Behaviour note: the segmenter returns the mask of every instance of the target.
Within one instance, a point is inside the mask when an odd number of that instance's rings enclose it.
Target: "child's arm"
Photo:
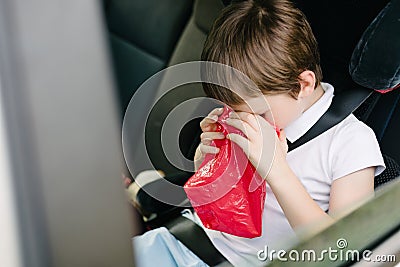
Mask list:
[[[332,223],[333,219],[330,215],[338,213],[342,215],[346,212],[348,212],[354,208],[356,204],[368,197],[373,196],[374,192],[374,188],[373,184],[375,167],[371,167],[353,173],[336,180],[332,183],[329,207],[329,215],[322,210],[310,196],[303,186],[300,181],[287,164],[282,169],[280,177],[268,179],[267,180],[286,216],[289,222],[294,229],[306,226],[312,223],[319,222],[323,225]]]
[[[279,140],[272,126],[259,116],[247,113],[237,113],[241,119],[231,118],[227,123],[235,127],[244,132],[247,138],[235,134],[231,134],[226,137],[239,145],[262,177],[264,177],[272,189],[290,224],[295,229],[300,228],[319,221],[330,224],[334,221],[332,217],[323,211],[310,196],[300,181],[293,172],[286,161],[286,153],[280,144]],[[350,205],[364,197],[369,196],[373,194],[373,186],[374,168],[368,168],[356,172],[336,180],[332,184],[330,207],[329,213],[337,212],[341,208]],[[284,133],[280,139],[286,139]],[[358,191],[357,195],[353,191]]]
[[[370,167],[352,173],[341,178],[337,179],[332,182],[329,209],[330,214],[342,213],[347,212],[353,209],[356,204],[364,200],[374,196],[374,185],[375,167]]]

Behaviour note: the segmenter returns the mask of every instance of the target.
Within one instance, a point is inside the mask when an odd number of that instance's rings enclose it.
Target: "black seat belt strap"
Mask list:
[[[356,109],[367,99],[372,92],[371,90],[356,85],[357,87],[349,91],[342,92],[340,95],[335,96],[330,107],[313,126],[309,131],[293,143],[288,142],[289,151],[293,150],[311,140],[339,123],[352,113]]]
[[[209,265],[214,266],[222,262],[227,261],[223,255],[216,249],[204,231],[201,227],[191,220],[183,216],[180,216],[164,225],[174,237],[180,241],[190,250],[196,255],[203,261]]]

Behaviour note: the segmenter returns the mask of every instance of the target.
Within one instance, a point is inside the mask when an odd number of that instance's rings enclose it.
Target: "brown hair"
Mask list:
[[[246,0],[234,3],[225,8],[215,22],[209,34],[204,46],[201,58],[204,61],[210,61],[225,64],[242,72],[246,75],[256,84],[263,94],[289,93],[292,97],[296,98],[300,90],[299,74],[306,70],[314,71],[316,78],[316,87],[321,83],[322,74],[317,42],[307,21],[304,14],[288,0]],[[203,83],[203,87],[206,94],[227,104],[242,104],[244,100],[228,89],[209,83]],[[249,96],[254,95],[251,88],[247,88],[246,92]]]

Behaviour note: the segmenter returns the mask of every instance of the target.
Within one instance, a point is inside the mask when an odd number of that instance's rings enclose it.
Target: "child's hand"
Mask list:
[[[216,154],[219,152],[219,148],[215,147],[211,145],[212,140],[217,139],[223,139],[226,137],[220,132],[215,132],[217,127],[216,123],[218,120],[218,116],[223,113],[223,108],[216,108],[209,113],[207,117],[206,117],[200,122],[200,126],[203,132],[200,136],[201,140],[200,144],[196,150],[194,159],[195,169],[196,171],[200,165],[203,161],[206,154],[210,153],[212,154]]]
[[[240,146],[260,175],[267,180],[267,182],[276,177],[279,177],[280,170],[287,165],[286,160],[287,147],[286,136],[283,130],[279,139],[274,128],[264,119],[261,116],[243,112],[239,112],[231,115],[226,123],[242,131],[246,137],[243,137],[237,134],[230,134],[226,137]]]

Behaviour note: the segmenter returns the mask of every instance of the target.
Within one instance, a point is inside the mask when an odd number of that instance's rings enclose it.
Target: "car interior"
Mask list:
[[[130,266],[139,255],[134,255],[132,237],[162,226],[209,266],[231,266],[213,245],[201,227],[181,215],[182,209],[193,209],[182,186],[194,174],[193,157],[200,140],[200,122],[217,103],[207,100],[198,77],[191,77],[190,64],[200,60],[204,43],[215,19],[224,7],[237,0],[113,0],[93,1],[71,0],[43,0],[39,1],[0,0],[0,186],[2,190],[0,197],[0,265],[9,267]],[[295,4],[304,12],[310,23],[319,45],[324,80],[335,86],[335,96],[330,108],[304,136],[294,143],[289,143],[289,150],[294,150],[326,131],[352,113],[374,130],[385,160],[386,170],[375,178],[375,196],[330,226],[294,245],[298,252],[302,249],[336,247],[337,238],[346,237],[351,248],[364,252],[368,249],[381,254],[390,253],[400,259],[400,178],[400,150],[398,144],[400,112],[400,42],[400,0],[342,0],[332,1],[310,0],[294,0]],[[382,266],[364,261],[293,262],[298,266]],[[174,140],[165,139],[167,128],[173,132]],[[278,260],[271,262],[270,266],[281,266],[286,263]],[[176,68],[181,71],[182,77],[176,77]],[[173,83],[190,79],[196,82]],[[170,125],[171,117],[178,122]]]
[[[295,3],[305,14],[310,23],[319,45],[324,80],[334,85],[335,89],[334,101],[329,110],[311,130],[298,141],[289,145],[289,150],[295,149],[338,123],[351,113],[372,128],[377,136],[387,169],[375,179],[375,190],[400,175],[400,151],[396,144],[400,131],[397,121],[400,115],[399,90],[393,90],[399,86],[400,79],[399,72],[399,27],[397,19],[400,1],[393,0],[375,1],[338,1],[296,0]],[[117,93],[120,103],[121,121],[135,92],[144,81],[166,67],[190,61],[198,61],[208,32],[219,13],[231,1],[209,0],[168,0],[164,1],[112,0],[104,0],[103,5],[108,33],[110,53],[113,62]],[[186,100],[204,95],[201,83],[185,84],[163,96],[163,86],[153,86],[154,90],[149,90],[143,104],[153,107],[147,120],[135,121],[136,133],[132,130],[122,136],[131,142],[128,148],[124,148],[124,153],[131,155],[126,163],[133,181],[141,171],[152,169],[164,171],[165,176],[141,185],[132,197],[142,214],[144,229],[150,229],[160,226],[166,226],[172,233],[205,262],[213,266],[222,262],[224,258],[214,249],[202,230],[178,216],[183,207],[167,204],[151,197],[152,192],[164,191],[165,187],[159,181],[164,179],[181,187],[194,172],[183,171],[168,161],[161,144],[161,128],[168,114],[178,105]],[[193,159],[195,149],[199,142],[200,129],[198,124],[201,119],[188,116],[186,123],[180,127],[179,150],[186,159]],[[175,195],[177,203],[187,203],[183,189],[181,194]],[[145,146],[136,145],[135,139],[145,138]],[[161,84],[169,79],[167,71],[159,82]],[[201,249],[195,248],[199,242],[203,244]],[[142,124],[146,130],[144,134],[141,128]],[[193,106],[194,113],[197,106]]]

